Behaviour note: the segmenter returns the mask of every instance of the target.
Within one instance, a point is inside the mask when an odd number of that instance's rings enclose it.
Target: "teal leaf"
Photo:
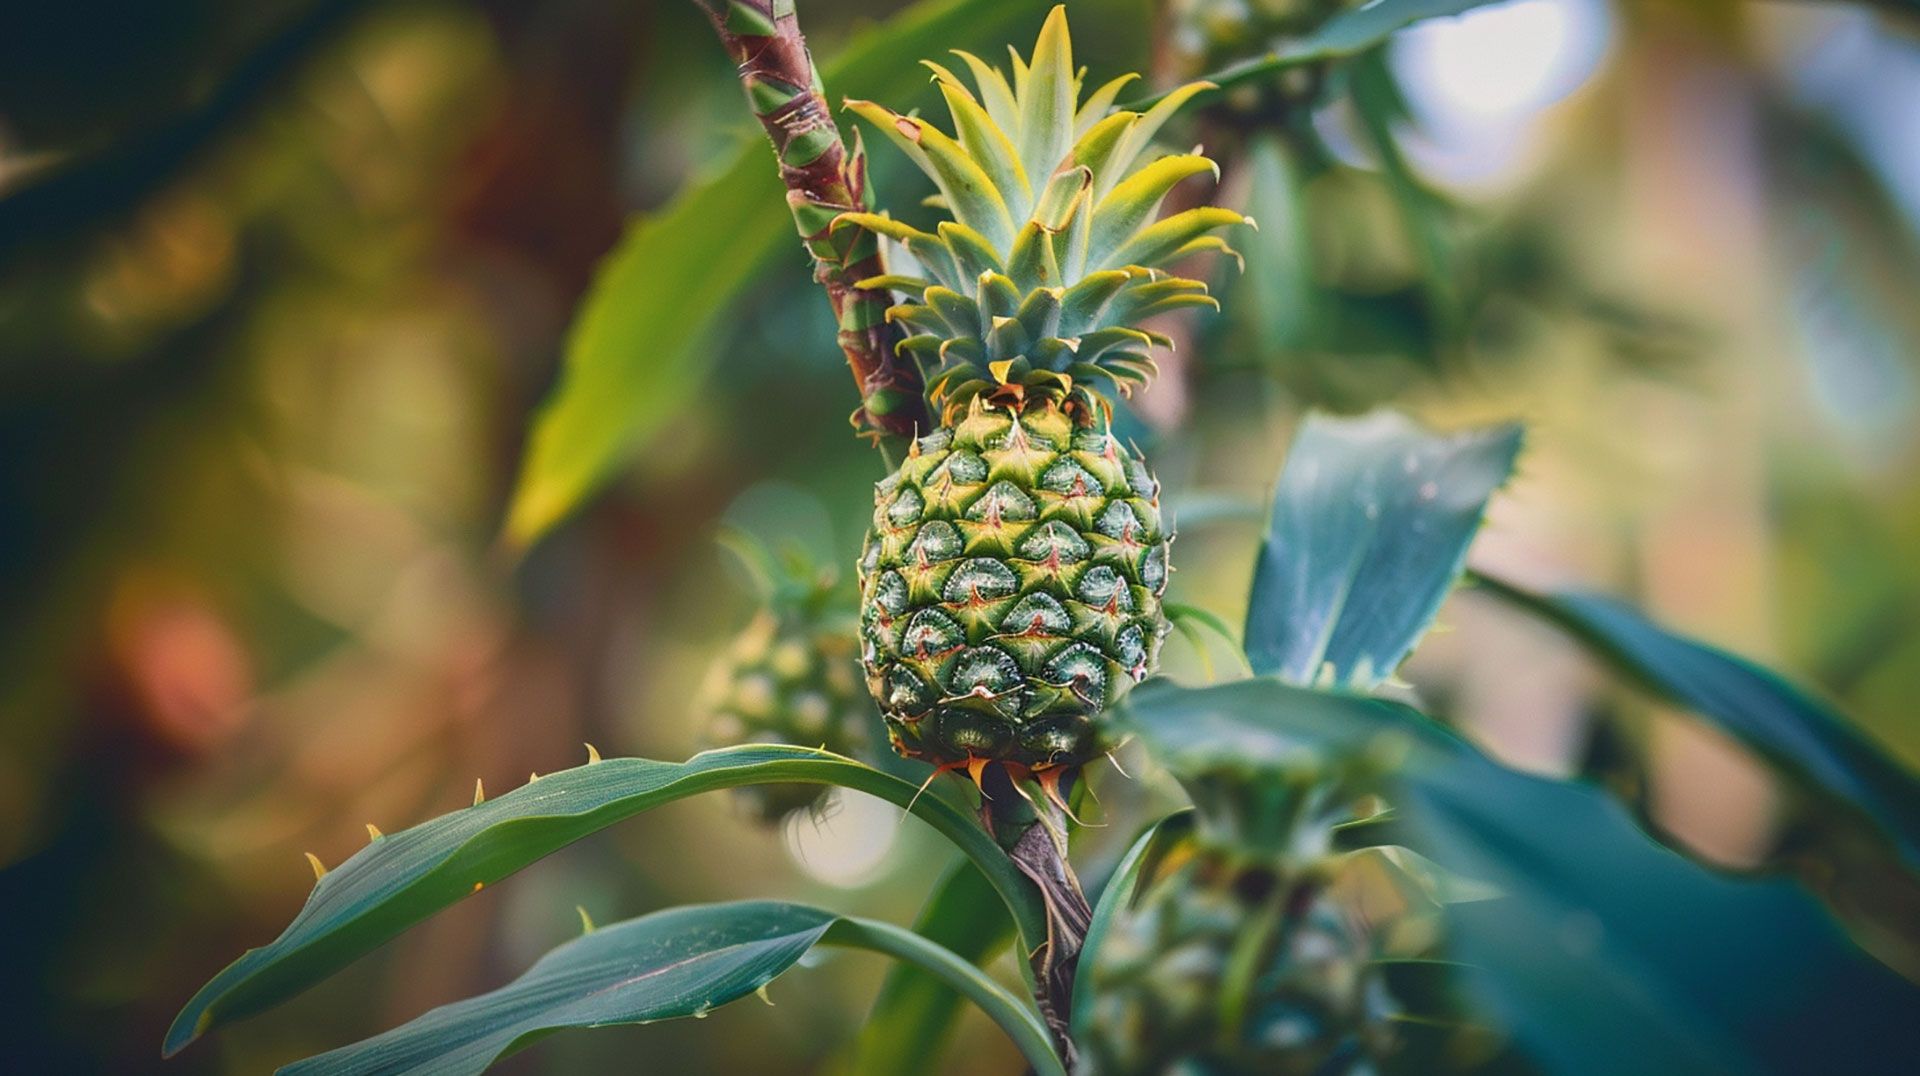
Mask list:
[[[1295,440],[1276,489],[1269,527],[1256,567],[1245,633],[1246,651],[1256,673],[1275,673],[1293,683],[1368,689],[1388,678],[1422,636],[1459,574],[1489,497],[1509,476],[1522,439],[1518,425],[1505,425],[1451,435],[1434,435],[1393,413],[1380,413],[1353,420],[1310,415]]]
[[[1121,858],[1103,887],[1093,908],[1079,958],[1082,971],[1076,978],[1071,1008],[1072,1033],[1076,1040],[1085,1038],[1096,1003],[1093,990],[1094,975],[1089,974],[1100,958],[1100,952],[1116,916],[1136,898],[1143,878],[1155,860],[1169,845],[1193,831],[1192,812],[1182,812],[1160,820],[1140,835]]]
[[[1378,44],[1394,33],[1414,23],[1437,17],[1457,16],[1497,0],[1375,0],[1369,3],[1339,12],[1303,38],[1286,45],[1280,53],[1294,63],[1354,55]]]
[[[298,915],[273,943],[247,952],[202,988],[179,1014],[166,1037],[163,1050],[170,1057],[212,1027],[255,1013],[311,986],[421,920],[566,845],[648,809],[702,792],[743,785],[790,782],[835,784],[874,795],[911,810],[957,844],[982,871],[1014,914],[1025,939],[1045,939],[1045,918],[1038,894],[970,814],[909,782],[822,750],[774,745],[752,745],[705,752],[681,764],[634,758],[609,759],[544,776],[508,793],[375,840],[322,878]]]
[[[1483,590],[1560,627],[1643,688],[1693,712],[1747,746],[1784,775],[1799,794],[1792,799],[1786,839],[1762,869],[1789,868],[1826,901],[1866,945],[1909,977],[1920,978],[1920,781],[1836,709],[1772,671],[1736,655],[1665,630],[1622,602],[1600,595],[1573,591],[1539,595],[1482,574],[1475,575]]]
[[[1130,693],[1114,717],[1189,787],[1230,774],[1265,781],[1316,771],[1385,797],[1407,847],[1501,895],[1443,906],[1447,956],[1477,969],[1464,985],[1478,1010],[1545,1071],[1576,1076],[1634,1073],[1871,1073],[1920,1050],[1920,990],[1857,949],[1809,895],[1786,879],[1751,880],[1717,875],[1650,840],[1616,801],[1593,785],[1514,772],[1410,708],[1381,700],[1302,689],[1269,677],[1201,689],[1151,681]]]
[[[1702,716],[1814,788],[1856,808],[1898,844],[1909,863],[1920,867],[1920,781],[1836,710],[1774,672],[1738,656],[1663,629],[1626,604],[1602,595],[1572,591],[1540,595],[1476,572],[1482,590],[1554,623],[1646,688]]]
[[[280,1076],[476,1076],[499,1058],[559,1030],[696,1017],[765,987],[819,943],[870,949],[908,960],[964,991],[1006,1028],[1039,1072],[1065,1076],[1038,1016],[978,969],[918,937],[885,924],[845,917],[806,906],[768,900],[679,907],[596,929],[552,950],[516,980],[494,991],[437,1008],[384,1034],[281,1068]]]

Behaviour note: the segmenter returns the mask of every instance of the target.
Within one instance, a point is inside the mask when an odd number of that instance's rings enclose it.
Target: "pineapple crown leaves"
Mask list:
[[[973,77],[977,95],[943,65],[924,60],[949,108],[955,134],[873,103],[849,99],[845,105],[893,141],[940,189],[934,203],[952,215],[929,233],[875,212],[844,213],[835,223],[865,228],[901,244],[926,275],[882,275],[858,283],[919,296],[887,312],[911,331],[897,348],[922,363],[930,396],[950,414],[975,398],[1008,403],[1099,399],[1109,392],[1126,393],[1155,374],[1149,351],[1173,342],[1137,323],[1161,311],[1190,306],[1218,306],[1203,282],[1170,275],[1159,267],[1207,250],[1237,256],[1215,230],[1252,220],[1230,210],[1204,205],[1157,219],[1162,202],[1176,184],[1203,171],[1219,175],[1215,163],[1198,153],[1149,155],[1153,137],[1188,99],[1211,85],[1200,81],[1173,90],[1145,113],[1114,109],[1113,101],[1134,75],[1113,79],[1079,102],[1084,69],[1074,69],[1064,7],[1052,9],[1028,62],[1010,48],[1012,78],[969,53],[956,52]]]

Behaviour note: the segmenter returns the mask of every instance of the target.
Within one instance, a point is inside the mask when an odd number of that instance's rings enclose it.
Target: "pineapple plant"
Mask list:
[[[1138,320],[1168,307],[1212,304],[1203,285],[1164,272],[1187,254],[1225,249],[1213,231],[1239,216],[1204,208],[1152,223],[1167,189],[1211,165],[1197,154],[1151,157],[1146,146],[1193,85],[1140,114],[1111,107],[1125,81],[1105,84],[1084,103],[1059,11],[1009,76],[965,55],[974,90],[934,64],[958,137],[861,101],[853,105],[933,175],[951,219],[927,233],[865,210],[863,158],[840,145],[788,0],[729,0],[708,10],[767,131],[863,395],[859,421],[881,436],[917,432],[899,471],[879,486],[856,615],[835,616],[830,578],[797,560],[765,561],[765,609],[717,671],[711,738],[833,744],[857,646],[902,753],[1059,792],[1102,737],[1126,734],[1188,792],[1194,811],[1158,819],[1087,908],[1058,826],[1030,825],[1014,838],[922,783],[806,745],[747,743],[677,761],[599,756],[402,830],[381,833],[330,871],[313,855],[314,894],[277,939],[243,954],[186,1003],[162,1044],[166,1054],[309,987],[406,928],[588,834],[682,798],[717,789],[844,786],[912,812],[967,859],[932,891],[915,928],[771,898],[688,905],[585,928],[507,984],[282,1070],[292,1076],[425,1070],[471,1074],[557,1030],[693,1018],[757,993],[819,946],[865,949],[902,962],[868,1017],[854,1072],[932,1069],[961,996],[992,1018],[1038,1076],[1105,1073],[1888,1072],[1913,1053],[1914,975],[1896,971],[1904,922],[1875,922],[1834,890],[1734,878],[1661,848],[1607,792],[1584,781],[1513,771],[1411,706],[1371,697],[1430,626],[1493,492],[1511,472],[1518,431],[1436,437],[1367,421],[1334,431],[1309,422],[1288,458],[1248,602],[1244,678],[1194,687],[1163,681],[1130,689],[1154,664],[1169,546],[1150,469],[1111,429],[1113,401],[1146,381],[1161,338]],[[1910,875],[1916,781],[1815,701],[1761,668],[1662,630],[1593,595],[1533,596],[1496,583],[1669,703],[1696,709],[1798,783],[1851,857],[1812,863],[1829,887],[1838,864],[1898,897]],[[1008,931],[1028,962],[1030,1003],[986,966]],[[881,274],[869,230],[900,242],[915,264]],[[909,294],[884,317],[870,304],[891,290]],[[894,356],[885,320],[913,328]],[[941,18],[979,17],[968,5],[939,5]],[[1391,4],[1342,9],[1376,22]]]
[[[851,755],[863,746],[871,706],[861,693],[854,666],[854,621],[835,573],[817,566],[795,548],[777,558],[756,539],[730,532],[723,541],[747,564],[762,598],[762,607],[711,668],[703,691],[706,744],[716,747],[747,743],[789,744]],[[751,815],[766,823],[777,823],[793,811],[814,808],[830,790],[824,785],[770,784],[741,787],[733,793]]]
[[[1112,106],[1131,76],[1113,79],[1082,99],[1063,8],[1047,18],[1030,58],[1012,53],[1012,75],[961,52],[975,89],[942,64],[927,61],[957,134],[864,100],[846,103],[905,153],[940,189],[932,203],[948,215],[930,233],[872,211],[845,213],[838,223],[868,229],[898,243],[915,268],[864,280],[857,286],[905,295],[885,316],[908,331],[897,350],[919,363],[938,427],[913,440],[900,467],[876,487],[875,511],[859,564],[861,661],[897,752],[949,769],[1002,765],[1053,786],[1098,751],[1097,716],[1153,669],[1161,636],[1171,534],[1160,516],[1157,481],[1140,453],[1111,432],[1113,400],[1144,386],[1156,371],[1150,352],[1172,342],[1141,321],[1170,308],[1217,305],[1202,282],[1170,274],[1165,267],[1201,252],[1230,252],[1217,230],[1246,220],[1235,211],[1199,206],[1156,220],[1162,200],[1183,179],[1218,170],[1199,153],[1154,154],[1151,139],[1203,82],[1179,87],[1143,114]]]
[[[1245,830],[1227,834],[1206,825],[1182,837],[1161,855],[1132,901],[1118,911],[1098,952],[1083,973],[1092,977],[1081,1047],[1089,1076],[1137,1076],[1179,1071],[1226,1076],[1340,1076],[1368,1072],[1389,1045],[1369,937],[1337,893],[1342,861],[1327,851],[1333,826],[1345,813],[1281,811],[1276,816],[1292,818],[1281,844],[1247,839]]]

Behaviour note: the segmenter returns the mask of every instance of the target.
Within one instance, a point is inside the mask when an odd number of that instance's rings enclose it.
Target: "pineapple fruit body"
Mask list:
[[[1081,764],[1097,750],[1094,717],[1151,669],[1165,625],[1161,615],[1169,542],[1158,508],[1158,488],[1143,459],[1107,431],[1077,424],[1064,410],[1049,406],[1024,411],[975,405],[958,424],[919,440],[901,469],[877,486],[875,515],[860,564],[862,665],[898,752],[948,766],[989,759],[1038,770]]]
[[[1160,208],[1175,185],[1218,170],[1203,154],[1160,151],[1154,137],[1205,82],[1178,87],[1142,113],[1114,106],[1132,76],[1117,77],[1085,93],[1062,8],[1053,9],[1027,59],[1011,52],[1009,73],[967,53],[957,54],[973,85],[941,63],[927,62],[954,123],[951,136],[925,119],[854,99],[846,104],[926,174],[940,191],[933,203],[948,216],[929,232],[879,212],[849,212],[835,219],[834,228],[861,228],[885,239],[888,273],[857,282],[900,297],[885,318],[905,331],[895,350],[917,363],[940,428],[920,439],[897,473],[880,484],[860,572],[862,662],[897,751],[947,767],[999,764],[1044,773],[1081,764],[1097,749],[1097,715],[1152,668],[1161,632],[1169,539],[1159,516],[1156,484],[1140,457],[1107,430],[1113,402],[1146,384],[1157,370],[1151,352],[1174,343],[1149,320],[1170,311],[1218,307],[1202,281],[1169,274],[1167,268],[1202,253],[1234,254],[1217,231],[1247,222],[1236,212],[1200,205],[1160,218]]]
[[[854,657],[855,640],[851,618],[795,608],[760,612],[713,669],[706,691],[708,719],[704,738],[715,746],[749,743],[778,743],[822,748],[847,756],[862,746],[871,711],[858,682]],[[827,793],[828,786],[807,784],[750,785],[735,790],[736,797],[758,818],[774,823],[793,811],[812,807]]]
[[[1094,977],[1083,1072],[1100,1076],[1144,1076],[1175,1073],[1214,1076],[1349,1076],[1373,1071],[1369,1004],[1372,987],[1364,940],[1316,874],[1283,872],[1273,861],[1217,849],[1199,849],[1168,870],[1131,906],[1116,917],[1095,961],[1080,973]]]

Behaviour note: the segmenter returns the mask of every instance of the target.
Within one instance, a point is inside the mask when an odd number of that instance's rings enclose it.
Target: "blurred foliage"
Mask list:
[[[0,911],[28,928],[0,932],[8,1061],[22,1072],[147,1072],[176,1006],[238,950],[271,937],[312,884],[302,851],[336,864],[365,843],[362,820],[392,830],[580,758],[580,742],[665,758],[690,753],[699,674],[752,610],[714,555],[710,528],[739,491],[769,477],[804,485],[857,536],[879,461],[843,425],[855,398],[785,217],[723,216],[691,257],[736,283],[695,357],[711,363],[604,495],[511,566],[496,548],[537,405],[553,387],[575,311],[633,215],[659,222],[731,163],[763,152],[724,57],[691,3],[147,3],[77,0],[0,12],[0,650]],[[1592,55],[1560,99],[1476,113],[1449,96],[1447,55],[1480,56],[1474,19],[1405,31],[1340,75],[1247,83],[1195,115],[1181,135],[1225,157],[1224,192],[1263,224],[1222,318],[1170,323],[1183,346],[1137,411],[1172,502],[1200,491],[1258,502],[1306,404],[1353,410],[1389,398],[1445,426],[1520,413],[1530,424],[1519,475],[1476,547],[1485,566],[1529,585],[1579,584],[1634,596],[1664,622],[1765,659],[1820,687],[1907,765],[1920,763],[1920,500],[1915,315],[1902,287],[1920,276],[1915,166],[1901,155],[1920,46],[1900,5],[1528,1],[1511,7],[1559,12],[1560,50]],[[315,992],[169,1062],[167,1072],[261,1072],[502,983],[577,930],[576,903],[604,922],[686,900],[778,896],[906,923],[951,854],[854,797],[767,834],[708,796],[629,823],[422,927]],[[1461,599],[1402,675],[1493,756],[1549,772],[1629,773],[1642,807],[1683,846],[1737,867],[1774,846],[1780,784],[1767,766],[1680,711],[1601,683],[1561,639]],[[831,960],[761,1006],[691,1023],[552,1039],[501,1070],[580,1071],[629,1058],[637,1042],[665,1067],[810,1072],[852,1039],[881,974],[876,963]],[[1264,49],[1196,61],[1179,3],[1076,3],[1076,41],[1096,77],[1152,66],[1157,85]],[[1248,529],[1223,520],[1182,533],[1172,600],[1238,622],[1254,552]],[[881,13],[844,0],[803,0],[811,41],[827,69]],[[974,1013],[941,1072],[1010,1072],[1017,1055]],[[1097,778],[1109,811],[1178,801],[1165,777]],[[1090,863],[1114,862],[1133,834],[1090,829],[1077,838]],[[1169,672],[1205,679],[1194,649],[1172,642]],[[661,339],[716,311],[667,309]],[[917,189],[876,161],[882,192]],[[771,170],[743,172],[778,207]]]

